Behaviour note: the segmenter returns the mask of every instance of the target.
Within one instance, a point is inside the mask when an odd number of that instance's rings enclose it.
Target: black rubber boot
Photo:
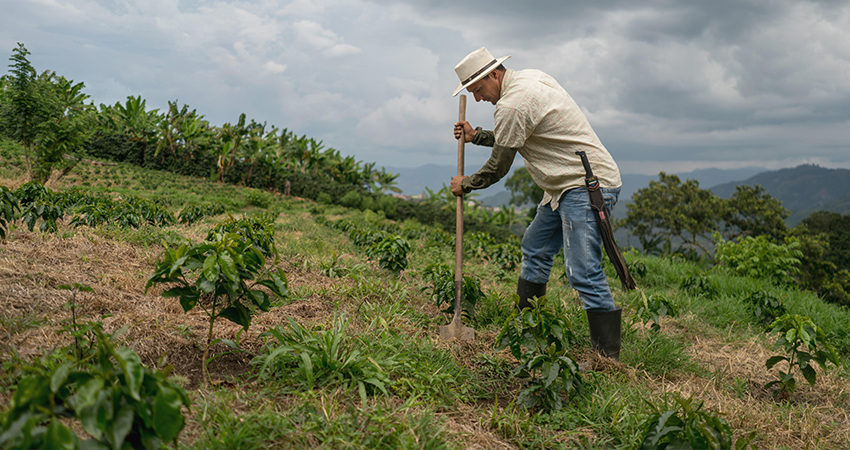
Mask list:
[[[531,308],[532,306],[528,300],[534,297],[540,298],[546,294],[546,284],[534,283],[519,277],[517,288],[517,293],[519,297],[519,310],[521,311],[526,308]]]
[[[618,308],[611,311],[596,311],[586,310],[590,333],[591,341],[594,350],[611,359],[618,360],[621,346],[621,321],[622,309]]]

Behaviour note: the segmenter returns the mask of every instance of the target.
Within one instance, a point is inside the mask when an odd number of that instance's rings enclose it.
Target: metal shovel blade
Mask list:
[[[444,341],[450,341],[457,338],[463,341],[470,341],[474,340],[475,332],[473,328],[462,325],[461,313],[462,307],[460,299],[462,285],[462,281],[455,280],[455,286],[455,310],[453,319],[449,325],[440,326],[440,339]]]

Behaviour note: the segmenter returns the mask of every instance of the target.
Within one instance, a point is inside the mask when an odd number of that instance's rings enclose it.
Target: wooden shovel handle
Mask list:
[[[455,317],[459,319],[461,312],[461,303],[463,276],[462,268],[463,256],[463,194],[456,197],[457,201],[456,214],[456,255],[455,278]],[[458,161],[457,176],[464,176],[464,155],[465,137],[462,130],[458,145]],[[459,99],[459,108],[458,121],[461,122],[465,121],[466,100],[466,95],[461,95]]]

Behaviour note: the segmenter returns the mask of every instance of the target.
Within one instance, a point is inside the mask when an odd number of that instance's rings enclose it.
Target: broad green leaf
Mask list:
[[[50,381],[47,377],[39,375],[23,377],[18,384],[18,388],[12,397],[11,403],[12,409],[23,407],[30,404],[43,405],[47,403],[50,392]]]
[[[787,359],[786,357],[782,356],[773,356],[766,361],[766,368],[769,369],[773,368],[776,364],[782,361],[786,361]]]
[[[811,366],[807,366],[800,369],[804,377],[810,385],[814,385],[816,383],[816,379],[817,375],[813,367]]]
[[[251,319],[250,314],[244,306],[237,302],[221,311],[219,315],[233,322],[242,326],[246,331],[250,326]]]
[[[216,254],[214,253],[206,258],[203,265],[203,273],[205,277],[209,280],[213,282],[218,278],[219,272],[219,268],[217,264],[218,259]]]
[[[548,376],[545,381],[545,386],[549,386],[558,378],[560,371],[560,366],[558,362],[551,363]]]
[[[75,397],[75,407],[79,409],[91,407],[97,402],[99,394],[104,385],[104,379],[97,377],[95,377],[78,387]]]
[[[69,363],[62,364],[54,373],[51,378],[51,382],[50,386],[52,393],[57,393],[59,390],[65,383],[74,365],[73,363],[67,362]]]
[[[101,439],[105,430],[107,422],[111,418],[112,414],[113,401],[112,396],[113,391],[112,388],[102,389],[99,388],[95,393],[95,398],[89,405],[77,409],[80,420],[83,427],[87,433],[97,440]],[[99,386],[103,386],[102,378]]]
[[[183,404],[182,398],[175,389],[167,387],[161,386],[154,400],[153,411],[153,426],[155,431],[163,441],[169,442],[175,439],[184,426],[184,419],[181,410]]]
[[[222,273],[232,281],[239,281],[239,277],[234,260],[228,253],[219,253],[218,256],[218,263],[220,267]]]
[[[138,401],[142,400],[139,393],[142,384],[144,375],[140,357],[135,352],[128,348],[121,348],[116,350],[114,354],[125,377],[125,381],[129,390],[131,397]]]
[[[73,433],[64,425],[56,419],[53,419],[50,425],[47,429],[44,439],[44,446],[49,449],[62,450],[74,450],[75,446],[74,437]]]
[[[251,290],[248,292],[251,297],[254,304],[262,310],[264,311],[268,311],[270,306],[269,297],[264,291],[258,290]]]
[[[106,438],[113,447],[117,449],[122,448],[124,441],[132,428],[134,417],[134,412],[133,407],[127,404],[123,404],[116,413],[113,420],[106,429]]]
[[[200,276],[196,283],[197,288],[202,292],[208,294],[216,292],[216,285],[213,281],[209,280],[204,276]]]

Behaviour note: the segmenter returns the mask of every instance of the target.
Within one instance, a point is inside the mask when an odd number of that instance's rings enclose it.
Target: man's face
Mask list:
[[[476,102],[478,102],[482,100],[487,101],[495,105],[500,98],[501,90],[501,83],[494,70],[484,78],[470,85],[467,89],[474,97]]]

